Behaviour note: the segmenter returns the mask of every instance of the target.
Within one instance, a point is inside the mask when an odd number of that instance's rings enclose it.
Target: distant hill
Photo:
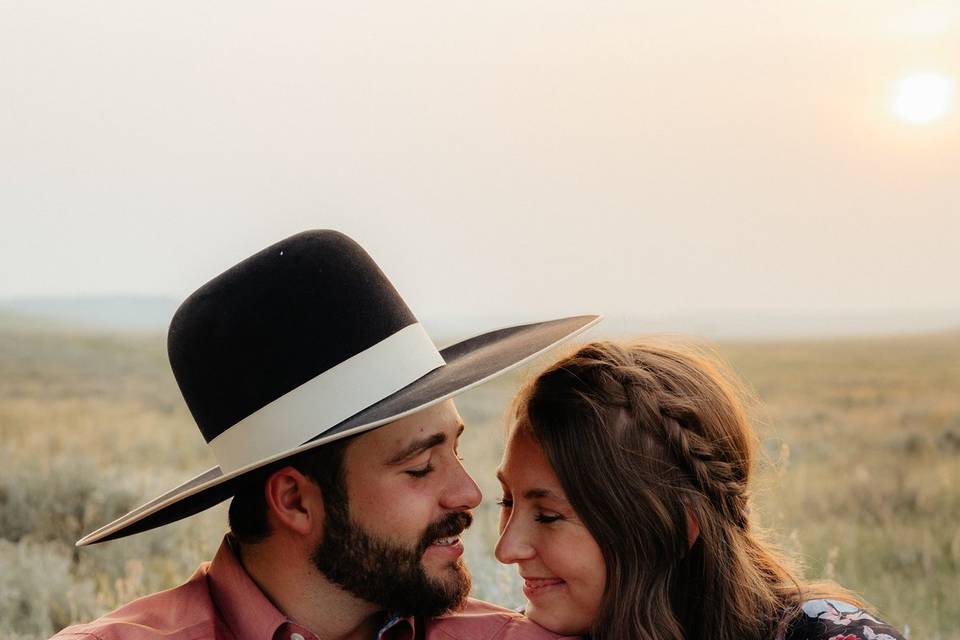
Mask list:
[[[695,313],[655,316],[608,314],[604,321],[589,331],[585,338],[613,338],[646,334],[678,334],[715,340],[817,338],[960,332],[960,308],[940,310],[919,310],[912,312],[804,313],[738,312]],[[126,296],[62,297],[0,299],[0,329],[45,329],[165,332],[179,302],[171,298]],[[547,318],[541,314],[491,311],[482,315],[447,314],[441,317],[420,317],[429,333],[441,347],[480,332]]]
[[[700,312],[685,314],[651,316],[616,314],[609,314],[585,335],[586,339],[622,338],[641,335],[669,334],[723,341],[734,340],[762,340],[824,338],[840,338],[920,334],[960,333],[960,308],[941,310],[919,310],[915,312],[804,313],[740,312]],[[483,318],[451,316],[437,320],[421,319],[438,343],[448,344],[480,331],[535,320],[537,316],[512,319],[504,315],[491,314]]]
[[[49,328],[98,329],[129,331],[165,331],[179,303],[170,298],[154,297],[110,296],[105,297],[43,298],[20,298],[0,299],[0,327],[11,329]]]
[[[10,331],[19,332],[33,330],[58,330],[69,329],[68,326],[62,325],[51,319],[46,317],[31,315],[0,308],[0,331]]]

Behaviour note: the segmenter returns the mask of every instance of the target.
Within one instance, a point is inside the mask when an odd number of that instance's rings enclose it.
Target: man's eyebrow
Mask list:
[[[405,447],[387,462],[388,465],[398,465],[412,458],[422,452],[444,443],[447,441],[447,434],[440,432],[414,441]],[[460,423],[457,435],[458,438],[464,429],[464,425]]]

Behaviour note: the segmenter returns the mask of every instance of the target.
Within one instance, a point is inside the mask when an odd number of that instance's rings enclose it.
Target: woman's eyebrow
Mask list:
[[[546,488],[531,488],[522,493],[522,497],[528,499],[551,498],[567,502],[567,500],[563,494]],[[497,479],[506,487],[508,484],[502,472],[499,468],[496,472]]]
[[[549,489],[543,488],[533,488],[523,492],[523,497],[527,499],[550,498],[566,501],[565,497],[563,495]]]

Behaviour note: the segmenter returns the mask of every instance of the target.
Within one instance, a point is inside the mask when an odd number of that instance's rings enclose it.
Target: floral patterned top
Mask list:
[[[802,606],[802,613],[788,625],[784,633],[780,634],[776,640],[903,640],[903,636],[895,629],[852,604],[837,600],[817,599],[804,602]]]

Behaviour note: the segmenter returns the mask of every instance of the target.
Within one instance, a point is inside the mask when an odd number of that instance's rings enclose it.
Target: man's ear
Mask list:
[[[265,498],[268,509],[268,516],[273,522],[273,526],[282,528],[303,536],[308,536],[322,526],[324,515],[322,492],[316,483],[292,466],[287,466],[276,471],[269,476],[264,486]]]

